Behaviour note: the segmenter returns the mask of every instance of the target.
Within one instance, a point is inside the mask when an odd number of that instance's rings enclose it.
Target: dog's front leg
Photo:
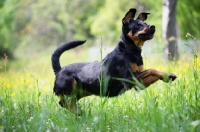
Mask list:
[[[149,69],[147,70],[146,70],[142,72],[136,74],[136,78],[141,82],[143,83],[145,87],[147,87],[154,83],[155,82],[159,80],[163,80],[165,82],[169,82],[170,80],[173,81],[177,78],[176,77],[174,74],[170,74],[158,71],[154,69]]]

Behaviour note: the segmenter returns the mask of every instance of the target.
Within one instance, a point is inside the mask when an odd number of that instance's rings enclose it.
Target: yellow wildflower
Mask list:
[[[12,91],[11,96],[15,96],[15,92],[13,92]]]
[[[31,73],[26,74],[28,75],[29,78],[31,75]]]
[[[189,83],[189,81],[187,79],[185,83],[187,86]]]

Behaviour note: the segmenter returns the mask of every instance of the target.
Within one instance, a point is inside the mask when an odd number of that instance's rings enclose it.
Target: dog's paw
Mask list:
[[[169,75],[164,76],[161,80],[167,83],[171,81],[173,81],[177,78],[176,75],[172,74],[167,74]]]
[[[172,74],[169,75],[169,80],[172,81],[173,81],[177,78],[176,75]]]

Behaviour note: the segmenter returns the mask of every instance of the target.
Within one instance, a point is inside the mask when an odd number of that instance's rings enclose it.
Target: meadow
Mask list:
[[[142,91],[137,92],[133,90],[128,91],[124,94],[114,98],[103,98],[95,96],[86,97],[80,100],[79,103],[83,110],[83,115],[79,117],[75,116],[65,109],[59,106],[57,97],[53,94],[54,75],[51,67],[50,54],[42,55],[34,55],[26,59],[17,60],[13,62],[5,57],[1,60],[0,85],[0,132],[27,132],[79,132],[162,132],[200,132],[200,60],[197,54],[194,53],[189,55],[183,55],[178,62],[167,62],[162,55],[148,56],[144,57],[145,68],[153,68],[158,70],[176,74],[178,78],[174,82],[166,83],[159,81],[148,88]],[[70,63],[87,60],[88,58],[88,53],[84,51],[78,51],[78,55],[76,51],[69,51],[62,56],[61,61],[62,66]]]

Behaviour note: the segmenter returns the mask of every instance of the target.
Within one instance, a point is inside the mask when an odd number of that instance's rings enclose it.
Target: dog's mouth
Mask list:
[[[151,40],[154,36],[155,30],[155,26],[151,25],[150,25],[146,27],[142,30],[137,32],[136,35],[137,37],[138,35],[138,38],[144,41],[149,40]]]
[[[155,26],[151,25],[144,27],[143,29],[133,34],[132,35],[132,31],[129,31],[128,36],[134,41],[135,45],[139,47],[143,46],[144,42],[147,40],[151,40],[154,36],[155,30]]]

